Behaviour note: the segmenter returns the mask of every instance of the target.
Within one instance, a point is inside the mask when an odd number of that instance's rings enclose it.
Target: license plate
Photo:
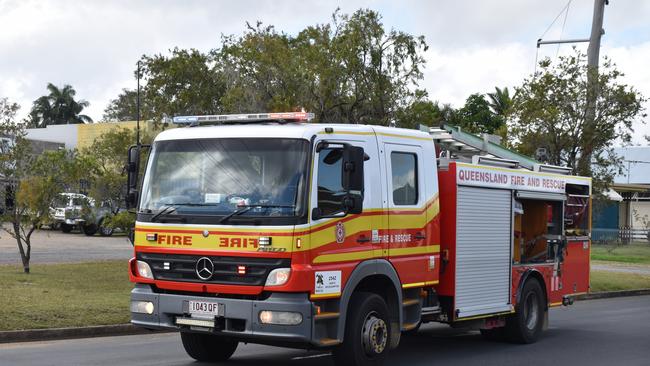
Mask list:
[[[189,301],[189,313],[199,315],[220,316],[224,316],[224,305],[218,303],[203,301]]]

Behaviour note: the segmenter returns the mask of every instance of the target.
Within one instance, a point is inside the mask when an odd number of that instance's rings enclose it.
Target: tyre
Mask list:
[[[69,224],[63,223],[61,223],[60,226],[62,232],[65,233],[69,233],[73,230],[74,226]]]
[[[98,227],[97,224],[89,224],[87,225],[83,225],[82,228],[83,233],[87,236],[93,236],[98,231]]]
[[[107,237],[112,235],[114,230],[112,227],[108,227],[103,225],[104,223],[104,219],[103,219],[98,222],[99,227],[98,229],[100,236]]]
[[[373,293],[360,292],[353,295],[348,306],[348,315],[346,321],[343,343],[333,351],[333,357],[336,365],[355,366],[377,366],[382,365],[389,350],[390,339],[390,318],[387,305],[383,298]]]
[[[194,359],[201,362],[215,362],[228,360],[235,351],[238,345],[238,342],[230,339],[207,334],[192,333],[186,332],[181,332],[181,338],[183,346],[187,354]]]
[[[517,343],[527,344],[536,342],[539,338],[541,334],[545,317],[546,305],[546,298],[541,286],[536,279],[529,279],[524,285],[521,298],[515,309],[515,314],[506,320],[506,332],[510,341]]]

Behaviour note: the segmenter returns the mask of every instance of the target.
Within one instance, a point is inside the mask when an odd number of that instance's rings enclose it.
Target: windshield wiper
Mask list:
[[[211,206],[214,204],[198,203],[192,203],[189,202],[185,203],[176,203],[168,204],[162,209],[157,213],[151,217],[150,221],[152,222],[156,222],[156,220],[160,217],[165,216],[174,212],[175,212],[177,207],[180,206]]]
[[[238,209],[227,215],[222,218],[219,222],[219,224],[224,223],[233,217],[247,212],[254,208],[295,208],[295,205],[278,205],[258,204],[252,205],[238,205],[239,209]]]

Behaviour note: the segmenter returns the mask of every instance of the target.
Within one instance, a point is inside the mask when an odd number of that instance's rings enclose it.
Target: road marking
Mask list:
[[[292,358],[292,360],[302,360],[307,359],[318,358],[322,357],[331,356],[331,354],[329,353],[324,353],[326,354],[321,354],[306,356],[301,356]]]

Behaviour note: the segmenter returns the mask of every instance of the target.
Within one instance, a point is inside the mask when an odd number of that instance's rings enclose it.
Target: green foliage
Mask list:
[[[217,114],[222,111],[220,102],[225,90],[222,74],[216,70],[218,62],[212,54],[206,54],[194,49],[187,50],[174,48],[169,57],[161,54],[150,56],[143,56],[141,69],[144,86],[141,97],[142,105],[142,119],[147,120],[160,121],[176,115]]]
[[[505,118],[492,112],[490,103],[486,100],[484,94],[476,93],[469,96],[466,101],[464,106],[456,111],[452,116],[450,123],[461,127],[465,131],[476,134],[484,133],[493,134],[501,129],[505,122]]]
[[[110,216],[104,224],[109,227],[116,229],[120,229],[127,233],[134,228],[135,224],[135,220],[136,218],[134,213],[126,211],[122,211],[114,215]]]
[[[50,94],[40,97],[34,101],[28,120],[30,127],[44,127],[48,125],[68,124],[91,123],[92,119],[86,115],[81,114],[84,108],[89,107],[89,102],[82,100],[75,100],[76,92],[72,86],[66,84],[61,90],[50,82],[46,87]]]
[[[109,102],[108,106],[105,108],[102,120],[111,122],[126,121],[133,121],[137,119],[137,90],[123,89],[121,94],[117,97]],[[148,107],[148,104],[141,105],[141,110]],[[151,115],[153,111],[147,110],[145,115]],[[141,97],[141,102],[143,101]]]
[[[195,50],[172,49],[170,55],[143,56],[142,71],[144,87],[142,93],[142,118],[157,121],[176,115],[187,114],[242,113],[247,112],[305,110],[316,113],[316,121],[329,122],[387,124],[406,114],[404,110],[414,101],[421,102],[412,90],[422,78],[423,58],[421,54],[427,47],[423,38],[384,28],[378,13],[368,10],[360,10],[349,16],[334,12],[331,23],[309,26],[293,36],[276,31],[273,26],[249,25],[241,36],[222,36],[222,46],[205,54]],[[105,119],[123,120],[133,116],[133,91],[125,90],[105,110]]]
[[[85,178],[89,180],[90,186],[89,196],[96,200],[96,204],[104,203],[109,205],[112,213],[117,213],[125,200],[125,189],[127,177],[123,172],[128,149],[134,143],[136,138],[134,129],[117,128],[105,132],[94,141],[93,145],[82,150],[79,159],[87,167]],[[144,132],[141,137],[142,144],[149,144],[153,139],[153,135]]]
[[[441,107],[437,102],[430,101],[427,97],[426,91],[420,90],[416,90],[413,101],[405,107],[398,110],[396,115],[396,119],[399,127],[407,128],[418,129],[419,125],[432,126],[440,126],[444,121],[447,111],[451,110],[451,106],[447,105]]]
[[[1,228],[15,239],[20,253],[24,271],[29,274],[31,254],[31,236],[36,229],[49,220],[51,204],[58,194],[67,188],[78,187],[80,179],[88,168],[87,161],[80,158],[76,151],[59,150],[55,151],[48,151],[37,157],[32,154],[29,143],[25,137],[25,124],[15,122],[15,115],[18,109],[18,105],[10,103],[5,99],[0,99],[0,135],[5,138],[0,146],[0,176],[9,177],[4,182],[4,191],[9,193],[4,199],[6,205],[2,217],[3,221],[7,221],[11,223]]]
[[[514,139],[516,148],[525,155],[533,156],[537,148],[545,148],[548,155],[548,163],[570,167],[576,175],[594,176],[594,186],[597,191],[601,191],[612,181],[613,177],[620,169],[621,165],[613,150],[613,141],[628,143],[633,133],[632,122],[646,116],[643,112],[644,97],[632,87],[619,83],[623,74],[606,58],[599,68],[599,75],[595,78],[598,91],[595,107],[596,113],[593,123],[589,123],[585,117],[587,105],[588,85],[588,74],[595,72],[587,68],[585,55],[576,50],[573,55],[559,58],[558,64],[553,64],[548,59],[540,62],[540,71],[524,81],[523,85],[516,89],[512,113],[510,132]]]

